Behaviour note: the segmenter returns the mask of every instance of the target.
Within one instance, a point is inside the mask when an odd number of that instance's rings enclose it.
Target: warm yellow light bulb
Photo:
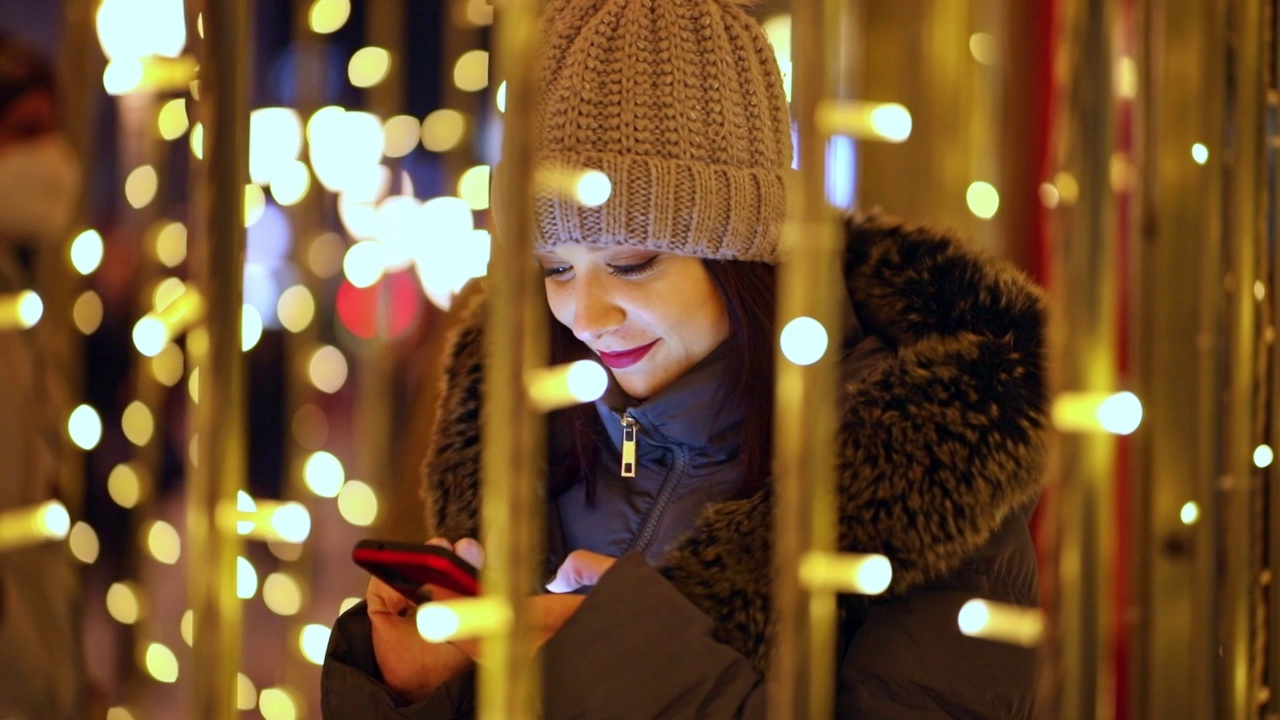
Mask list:
[[[829,344],[828,334],[822,324],[813,318],[802,316],[789,321],[780,334],[780,348],[785,358],[797,365],[806,366],[815,363],[824,355]]]

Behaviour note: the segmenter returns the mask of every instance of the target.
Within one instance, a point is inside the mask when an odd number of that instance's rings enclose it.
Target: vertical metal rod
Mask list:
[[[1114,12],[1104,0],[1071,0],[1063,3],[1062,20],[1066,82],[1058,91],[1063,100],[1057,156],[1058,168],[1072,176],[1080,192],[1075,204],[1060,207],[1054,219],[1062,250],[1058,259],[1060,282],[1054,291],[1054,305],[1065,322],[1055,329],[1053,341],[1060,389],[1110,393],[1116,389],[1117,266],[1109,168],[1113,144],[1111,36]],[[1054,497],[1059,544],[1057,561],[1056,634],[1061,685],[1057,717],[1084,720],[1111,718],[1114,709],[1112,654],[1112,581],[1115,572],[1112,549],[1115,520],[1112,482],[1115,472],[1115,440],[1109,435],[1061,436]]]
[[[788,216],[780,243],[781,264],[778,281],[778,332],[796,318],[808,316],[818,321],[828,334],[827,352],[814,365],[797,366],[777,350],[774,435],[775,515],[773,561],[774,572],[773,603],[777,620],[769,678],[769,713],[772,718],[829,718],[833,713],[836,605],[834,593],[805,591],[796,573],[802,556],[810,550],[830,552],[836,549],[835,485],[836,365],[842,325],[839,293],[843,291],[839,273],[843,240],[836,217],[825,197],[826,139],[816,131],[815,109],[830,93],[831,30],[839,26],[840,4],[821,0],[798,0],[792,7],[793,91],[792,115],[798,125],[800,173],[788,187]]]
[[[1226,111],[1224,145],[1223,186],[1226,287],[1226,336],[1227,370],[1223,414],[1225,436],[1222,446],[1219,521],[1220,552],[1219,609],[1219,640],[1221,645],[1219,717],[1244,718],[1256,715],[1252,617],[1257,568],[1254,561],[1253,503],[1257,501],[1257,477],[1251,461],[1254,443],[1257,382],[1257,302],[1254,297],[1259,248],[1264,246],[1263,157],[1263,39],[1262,0],[1225,0]]]
[[[242,281],[245,246],[244,187],[248,177],[248,104],[249,0],[216,0],[203,4],[205,37],[200,56],[200,110],[205,129],[204,161],[197,165],[195,195],[199,285],[208,302],[206,354],[199,358],[199,399],[196,416],[198,439],[197,464],[188,493],[188,527],[192,552],[189,581],[194,613],[195,694],[191,717],[213,720],[237,718],[236,690],[241,648],[242,608],[236,593],[237,559],[244,544],[234,530],[224,532],[217,519],[219,508],[235,507],[237,491],[243,488],[246,460],[244,377],[241,344]]]
[[[484,638],[479,681],[479,711],[481,720],[529,720],[541,714],[540,669],[530,661],[533,637],[527,601],[537,582],[534,561],[542,556],[543,530],[542,485],[545,481],[545,420],[532,407],[523,381],[529,369],[546,365],[546,310],[535,265],[531,262],[535,157],[532,115],[536,99],[537,61],[540,16],[538,0],[504,0],[497,7],[498,76],[507,80],[507,111],[504,124],[502,168],[496,179],[501,206],[494,215],[499,225],[494,240],[487,308],[485,386],[482,424],[486,429],[482,461],[484,543],[489,554],[483,576],[485,592],[510,610],[510,631]]]
[[[1143,4],[1143,48],[1138,60],[1141,143],[1141,239],[1133,254],[1137,292],[1134,345],[1145,350],[1136,357],[1135,380],[1146,411],[1142,431],[1135,435],[1135,498],[1133,578],[1138,621],[1133,643],[1130,718],[1212,717],[1217,642],[1215,636],[1215,507],[1222,352],[1214,339],[1221,324],[1221,207],[1204,199],[1221,195],[1221,129],[1223,104],[1221,55],[1217,49],[1223,30],[1213,6],[1199,3],[1191,10],[1178,0],[1147,0]],[[1187,525],[1181,515],[1187,502],[1196,502],[1200,517]],[[1203,165],[1192,158],[1195,143],[1207,143],[1208,161]]]

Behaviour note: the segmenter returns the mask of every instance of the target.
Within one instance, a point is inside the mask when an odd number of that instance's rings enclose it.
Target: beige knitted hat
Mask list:
[[[784,177],[793,160],[789,115],[778,66],[763,31],[738,0],[550,0],[545,13],[541,98],[537,114],[540,167],[603,171],[612,182],[612,194],[602,206],[588,208],[561,193],[539,192],[535,205],[537,247],[544,250],[560,244],[629,245],[706,258],[777,262],[780,226],[785,214]]]

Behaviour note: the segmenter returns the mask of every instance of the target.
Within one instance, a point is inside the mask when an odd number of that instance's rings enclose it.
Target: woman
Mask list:
[[[771,52],[758,26],[738,4],[721,0],[557,0],[547,9],[539,152],[543,163],[604,170],[616,192],[601,208],[583,208],[564,198],[541,194],[536,205],[537,259],[544,271],[557,362],[593,354],[610,369],[611,386],[601,401],[551,416],[547,568],[553,593],[532,598],[540,623],[546,717],[762,717],[770,585],[770,474],[774,272],[791,148],[786,103]],[[1031,652],[963,637],[955,629],[958,608],[972,597],[1035,605],[1035,561],[1026,519],[1038,494],[1045,408],[1041,298],[1020,275],[967,253],[944,235],[882,221],[849,219],[844,273],[849,294],[838,466],[841,550],[885,553],[895,565],[894,583],[882,599],[845,598],[841,606],[838,710],[841,717],[1031,717],[1033,693]],[[426,644],[417,638],[404,602],[375,580],[367,600],[337,622],[323,676],[327,717],[467,717],[472,712],[472,662],[465,646]],[[479,489],[483,297],[470,304],[449,353],[440,416],[424,471],[428,534],[479,563]]]

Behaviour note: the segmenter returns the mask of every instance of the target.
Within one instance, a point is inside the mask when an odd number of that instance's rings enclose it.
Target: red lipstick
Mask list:
[[[618,352],[599,352],[600,360],[608,367],[614,369],[624,369],[640,362],[656,344],[658,339],[649,344],[629,350]]]

